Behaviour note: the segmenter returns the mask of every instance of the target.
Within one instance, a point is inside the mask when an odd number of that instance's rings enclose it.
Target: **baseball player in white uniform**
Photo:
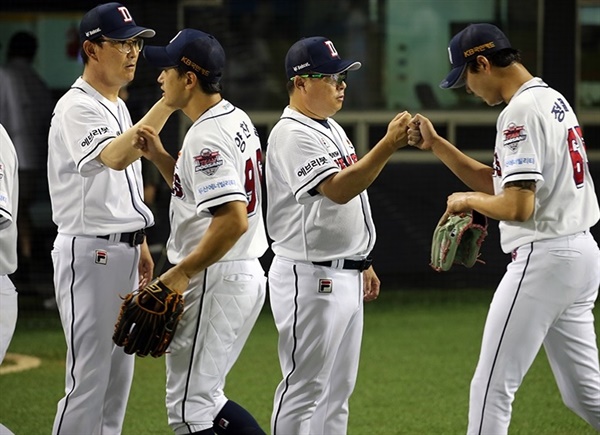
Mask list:
[[[17,268],[17,223],[19,190],[18,175],[18,161],[15,147],[4,126],[0,123],[0,365],[4,359],[15,329],[18,314],[17,291],[8,275],[14,273]],[[0,424],[0,434],[4,435],[13,434],[6,427]]]
[[[154,264],[145,240],[144,229],[154,224],[153,214],[144,203],[140,151],[131,146],[134,137],[130,115],[124,103],[118,96],[119,89],[133,79],[143,39],[155,35],[153,30],[137,26],[126,7],[118,3],[108,3],[93,8],[83,18],[80,24],[81,53],[84,60],[84,72],[58,102],[54,110],[49,135],[48,181],[53,217],[58,232],[52,251],[56,299],[67,343],[65,394],[58,405],[52,434],[115,434],[121,431],[133,374],[134,358],[113,344],[112,336],[123,296],[152,278]],[[141,121],[162,127],[171,111],[156,109],[154,117],[146,117]]]
[[[268,274],[270,303],[279,336],[278,352],[283,379],[276,388],[271,424],[272,435],[305,434],[343,434],[347,432],[349,398],[354,388],[358,370],[363,324],[363,302],[375,299],[379,292],[379,281],[372,268],[370,256],[376,241],[376,233],[366,190],[396,149],[407,144],[406,132],[410,114],[405,112],[396,116],[389,124],[387,134],[366,156],[359,160],[354,147],[341,126],[331,118],[343,106],[346,72],[360,68],[361,63],[341,59],[332,41],[323,37],[309,37],[297,41],[288,51],[285,62],[290,100],[280,119],[271,132],[268,140],[266,166],[267,208],[267,227],[275,256]]]
[[[158,79],[167,104],[183,111],[193,124],[186,134],[176,162],[163,148],[155,129],[143,127],[139,129],[140,143],[148,158],[155,163],[172,190],[170,209],[171,232],[167,244],[168,260],[174,265],[159,277],[164,284],[184,294],[185,309],[166,357],[167,375],[166,402],[169,424],[176,434],[227,434],[256,435],[265,433],[247,410],[224,395],[223,389],[227,375],[239,356],[264,303],[266,287],[266,277],[259,260],[268,247],[262,213],[261,183],[262,177],[262,150],[257,131],[247,114],[221,97],[221,81],[225,62],[225,52],[215,37],[195,29],[183,29],[164,47],[145,47],[144,55],[148,62],[163,69]]]
[[[589,229],[598,222],[600,215],[598,201],[589,171],[582,129],[572,108],[565,97],[538,78],[531,75],[521,63],[518,51],[512,48],[506,36],[494,25],[473,23],[450,40],[449,49],[452,70],[441,84],[441,88],[457,88],[466,84],[467,92],[477,95],[489,105],[507,104],[498,119],[493,163],[491,167],[469,158],[436,133],[430,121],[416,114],[409,132],[410,143],[431,151],[474,191],[454,193],[448,197],[447,211],[453,214],[474,209],[499,221],[502,250],[512,254],[512,260],[496,290],[486,321],[479,360],[471,385],[468,428],[468,434],[507,434],[510,422],[513,399],[526,373],[543,345],[564,402],[572,410],[596,429],[600,431],[600,369],[592,308],[597,297],[600,283],[600,250]]]

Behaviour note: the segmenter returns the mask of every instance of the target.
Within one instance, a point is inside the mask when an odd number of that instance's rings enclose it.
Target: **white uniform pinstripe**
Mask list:
[[[537,77],[522,85],[498,119],[494,169],[495,190],[498,194],[507,182],[523,180],[537,180],[535,211],[532,218],[525,222],[500,222],[502,248],[506,253],[513,251],[513,259],[495,293],[485,326],[480,357],[471,386],[468,434],[507,434],[514,394],[543,344],[565,404],[595,428],[600,431],[600,371],[592,308],[597,297],[600,283],[600,251],[588,229],[598,221],[600,214],[593,182],[589,173],[581,128],[567,100]]]
[[[138,286],[138,274],[139,248],[118,241],[120,233],[136,231],[154,224],[152,213],[144,203],[140,160],[135,162],[121,172],[103,166],[97,159],[104,146],[132,125],[127,108],[121,99],[115,104],[102,96],[83,80],[79,78],[68,92],[60,99],[55,108],[49,134],[48,177],[53,216],[58,232],[52,252],[57,303],[67,342],[67,359],[65,395],[58,404],[53,433],[120,433],[133,374],[134,358],[113,345],[112,334],[121,303],[120,297]],[[100,235],[110,235],[108,240],[96,237]]]
[[[226,376],[237,359],[264,304],[266,281],[264,271],[258,260],[268,248],[263,219],[261,183],[262,175],[262,154],[260,140],[252,122],[245,113],[227,101],[223,100],[203,114],[188,130],[176,163],[170,209],[171,233],[167,244],[169,261],[176,265],[197,246],[212,221],[211,208],[233,201],[246,201],[248,213],[248,229],[222,259],[194,277],[184,294],[185,310],[166,357],[167,371],[167,404],[169,423],[176,433],[186,434],[212,427],[214,419],[227,400],[223,392]]]
[[[272,248],[276,255],[269,271],[270,304],[279,334],[279,357],[283,378],[276,390],[271,424],[272,434],[341,434],[346,432],[348,420],[348,400],[353,390],[357,376],[363,323],[363,284],[361,271],[341,269],[344,259],[360,260],[366,258],[374,246],[376,235],[366,190],[344,205],[337,204],[319,194],[315,188],[328,177],[357,161],[353,146],[343,130],[333,119],[327,119],[326,124],[313,120],[287,107],[269,136],[266,164],[267,196],[267,229],[273,241]],[[332,267],[319,266],[311,262],[332,261]]]

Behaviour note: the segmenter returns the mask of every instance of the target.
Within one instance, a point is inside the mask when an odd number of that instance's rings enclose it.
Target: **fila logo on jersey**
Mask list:
[[[97,264],[106,265],[107,263],[107,252],[104,250],[95,250],[94,255],[95,253],[95,263]]]
[[[519,142],[526,140],[527,136],[524,126],[518,126],[513,123],[510,123],[507,128],[503,130],[504,137],[503,142],[504,146],[509,148],[513,153],[517,148]]]
[[[195,172],[202,171],[205,175],[211,176],[215,174],[219,167],[223,165],[223,160],[220,155],[219,151],[213,151],[207,148],[206,148],[201,151],[200,155],[194,156]]]
[[[319,279],[319,285],[318,292],[321,293],[332,293],[332,289],[333,283],[332,279]]]

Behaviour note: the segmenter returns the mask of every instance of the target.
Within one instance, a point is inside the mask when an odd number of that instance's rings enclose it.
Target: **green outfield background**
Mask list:
[[[401,290],[385,289],[385,283],[380,299],[365,306],[365,328],[360,371],[355,392],[351,399],[349,435],[436,434],[462,434],[466,432],[469,384],[477,360],[483,325],[493,290],[464,290],[445,289]],[[64,385],[65,343],[56,311],[27,310],[28,298],[22,298],[19,305],[23,307],[9,353],[32,355],[42,359],[39,367],[24,371],[0,375],[0,421],[18,435],[50,434],[57,402],[61,398]],[[280,377],[276,348],[277,338],[270,311],[267,303],[238,362],[229,376],[226,389],[228,396],[247,407],[267,432],[272,406],[272,396]],[[592,435],[596,432],[563,405],[543,350],[542,349],[516,396],[510,434]],[[123,431],[123,435],[170,434],[164,404],[164,358],[156,359],[150,357],[137,359],[136,371]],[[6,368],[12,363],[9,359],[0,369]],[[595,308],[596,318],[600,310]]]

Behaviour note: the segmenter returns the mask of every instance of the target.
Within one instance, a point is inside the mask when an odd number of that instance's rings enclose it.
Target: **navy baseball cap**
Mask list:
[[[336,74],[351,70],[356,70],[361,67],[361,63],[353,60],[342,60],[333,44],[328,38],[318,36],[301,39],[292,45],[288,51],[285,60],[285,66],[288,79],[292,77],[310,72],[325,74]]]
[[[461,87],[465,85],[463,74],[468,62],[474,59],[479,55],[487,55],[506,48],[511,48],[511,44],[505,34],[498,28],[492,24],[482,23],[470,25],[454,36],[449,43],[448,50],[451,66],[451,70],[439,86],[444,89],[457,88]]]
[[[172,39],[168,45],[163,47],[155,46],[146,46],[143,50],[143,55],[150,64],[157,67],[164,68],[182,66],[192,71],[202,80],[209,83],[218,83],[222,77],[226,59],[224,49],[214,36],[198,30],[188,28],[182,30]]]
[[[94,40],[103,36],[117,40],[125,40],[136,37],[149,38],[155,36],[155,31],[144,27],[137,26],[127,8],[120,3],[112,2],[98,5],[86,13],[81,20],[79,28],[80,38],[80,43],[86,40]]]

